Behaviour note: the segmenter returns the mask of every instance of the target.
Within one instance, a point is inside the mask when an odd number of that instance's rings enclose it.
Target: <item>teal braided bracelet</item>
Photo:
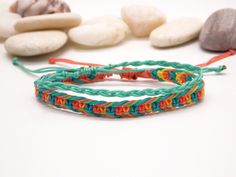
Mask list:
[[[49,74],[44,75],[34,82],[35,88],[35,93],[38,99],[47,104],[57,108],[99,117],[117,118],[143,116],[144,115],[173,110],[195,104],[202,100],[204,96],[204,88],[203,73],[212,72],[220,72],[226,68],[225,66],[200,68],[199,66],[206,66],[214,62],[233,54],[231,50],[230,52],[216,57],[206,63],[198,66],[194,66],[189,64],[181,64],[176,62],[158,61],[151,60],[126,62],[104,66],[82,67],[74,69],[70,69],[61,67],[50,67],[34,70],[30,70],[22,65],[16,57],[13,61],[13,63],[25,71],[36,74],[45,73],[49,72]],[[176,85],[170,88],[153,89],[133,90],[128,91],[85,88],[78,85],[96,82],[103,81],[113,76],[114,75],[119,75],[123,79],[130,79],[135,80],[139,78],[152,79],[162,82],[170,82],[176,84]],[[96,95],[104,97],[120,97],[122,98],[147,96],[143,99],[131,100],[125,99],[121,101],[111,101],[95,100],[80,96],[78,94]],[[73,64],[80,63],[65,59],[59,59],[51,58],[49,63],[64,62]],[[156,68],[137,68],[143,65],[150,66],[159,66]],[[71,95],[64,92],[71,91],[78,95]],[[125,68],[128,66],[132,66],[136,68]],[[121,69],[118,67],[124,67]]]

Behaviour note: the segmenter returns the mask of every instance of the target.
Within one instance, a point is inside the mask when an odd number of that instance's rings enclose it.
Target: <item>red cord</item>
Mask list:
[[[52,57],[48,59],[48,62],[51,64],[60,63],[58,62],[63,63],[65,63],[78,65],[93,66],[103,66],[105,65],[91,63],[81,62],[74,61],[69,59],[61,58],[54,58]]]
[[[197,66],[201,67],[205,67],[211,65],[211,64],[226,58],[235,54],[236,52],[235,50],[230,50],[224,53],[219,55],[212,58],[208,61],[206,63],[198,64]]]
[[[81,62],[74,61],[69,59],[61,58],[52,58],[54,57],[50,58],[49,57],[48,62],[51,64],[60,63],[58,62],[62,63],[73,64],[77,65],[94,66],[103,66],[105,65],[91,63]],[[151,77],[150,72],[148,69],[147,71],[141,72],[133,72],[121,73],[119,74],[121,78],[125,78],[129,80],[135,80],[139,77],[144,78],[149,78]],[[121,68],[124,70],[130,70],[134,68],[132,68]],[[114,70],[119,70],[115,68],[114,68]]]
[[[92,63],[81,62],[75,61],[69,59],[61,58],[52,58],[54,57],[50,58],[49,57],[48,62],[51,64],[60,63],[58,62],[65,63],[78,65],[93,66],[104,66],[104,65]],[[208,61],[205,63],[199,64],[195,66],[204,67],[209,66],[211,64],[226,58],[235,54],[236,52],[235,50],[230,50],[224,53],[219,55],[212,58]]]

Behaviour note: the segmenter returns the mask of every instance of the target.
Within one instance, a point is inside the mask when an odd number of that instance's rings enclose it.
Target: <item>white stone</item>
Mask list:
[[[60,31],[39,31],[37,32],[30,32],[18,34],[7,39],[5,43],[5,48],[10,54],[20,56],[34,56],[48,53],[53,52],[57,50],[63,46],[67,41],[67,36],[64,32]]]
[[[137,37],[148,37],[152,30],[153,30],[159,26],[166,22],[166,18],[164,14],[159,10],[156,8],[151,6],[139,5],[130,5],[122,8],[121,13],[123,19],[128,25],[133,34]]]
[[[7,12],[3,12],[2,14],[1,12],[0,23],[0,38],[3,38],[4,39],[9,37],[17,33],[14,27],[15,23],[21,18],[21,16],[17,14]]]
[[[101,47],[114,45],[119,43],[123,40],[124,40],[128,33],[129,33],[129,29],[127,25],[119,18],[111,16],[106,16],[98,18],[97,18],[83,23],[80,27],[73,28],[68,32],[69,36],[72,41],[81,45],[92,47]]]
[[[81,23],[81,18],[78,14],[70,13],[55,13],[57,14],[52,14],[33,16],[23,18],[16,23],[15,27],[17,31],[23,32],[40,30],[57,29],[62,29],[71,28],[77,26]]]
[[[203,24],[200,20],[193,18],[184,18],[180,19],[177,19],[171,22],[165,24],[155,29],[150,35],[150,41],[153,46],[158,47],[170,47],[179,45],[185,43],[198,37]]]

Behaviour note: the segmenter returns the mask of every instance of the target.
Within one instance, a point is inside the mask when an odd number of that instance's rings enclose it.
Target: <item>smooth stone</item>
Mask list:
[[[156,8],[151,6],[137,5],[132,5],[124,7],[123,7],[121,11],[121,15],[123,19],[128,25],[133,34],[137,37],[147,37],[154,29],[163,24],[166,22],[166,18],[164,14],[159,10]]]
[[[124,40],[128,33],[129,33],[129,29],[127,25],[119,18],[111,16],[105,16],[99,18],[93,19],[83,23],[81,26],[74,28],[70,29],[68,33],[70,39],[74,42],[78,44],[90,47],[101,47],[114,45],[119,43]]]
[[[21,19],[21,16],[17,14],[7,12],[3,12],[1,13],[0,24],[0,38],[6,39],[7,38],[17,33],[14,27],[15,23],[20,19]]]
[[[52,14],[33,16],[23,18],[17,22],[15,26],[16,30],[20,32],[35,31],[39,30],[58,29],[62,29],[71,28],[77,26],[81,23],[81,18],[78,14],[72,13],[55,13],[57,14]]]
[[[200,20],[193,18],[183,18],[181,19],[177,19],[171,22],[165,24],[155,29],[150,35],[150,41],[153,46],[162,48],[166,47],[170,47],[180,45],[197,38],[198,37],[203,24]]]
[[[35,56],[48,53],[53,52],[64,46],[67,41],[67,36],[64,32],[60,31],[40,31],[36,32],[30,32],[18,34],[7,39],[5,43],[5,48],[10,54],[20,56]]]
[[[215,12],[208,18],[203,27],[200,36],[200,43],[201,47],[207,50],[216,51],[226,51],[230,49],[236,49],[236,9],[231,9],[227,8],[229,9],[222,9]]]

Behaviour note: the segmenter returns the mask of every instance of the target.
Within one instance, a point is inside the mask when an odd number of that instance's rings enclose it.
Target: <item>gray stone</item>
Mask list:
[[[226,51],[230,49],[236,49],[236,9],[232,9],[226,8],[228,9],[222,9],[215,12],[208,18],[203,27],[200,36],[200,43],[201,47],[207,50],[216,51]]]

